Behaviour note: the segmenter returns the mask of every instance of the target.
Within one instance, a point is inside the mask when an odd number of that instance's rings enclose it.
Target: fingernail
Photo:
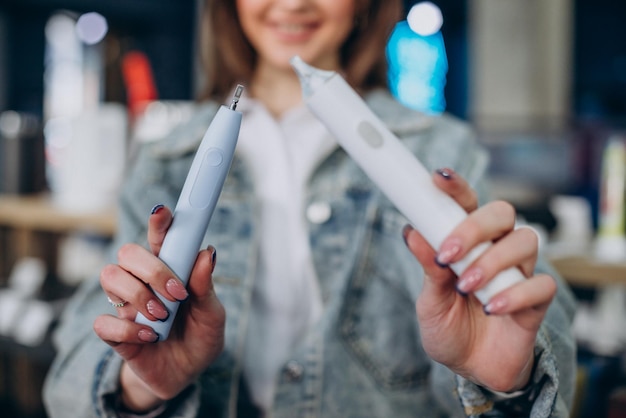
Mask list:
[[[146,329],[141,329],[138,333],[138,337],[141,341],[150,342],[156,342],[159,340],[159,336],[154,331]]]
[[[157,213],[157,212],[163,208],[164,208],[164,205],[162,204],[157,204],[152,208],[150,213],[153,215]]]
[[[408,234],[414,229],[410,224],[406,224],[403,228],[402,233],[403,239],[406,246],[408,247]]]
[[[452,170],[447,168],[443,168],[441,169],[437,169],[436,172],[438,174],[445,179],[448,180],[452,179],[453,175],[454,174]]]
[[[171,296],[180,301],[186,300],[190,296],[184,285],[179,280],[175,278],[170,278],[166,283],[166,289]]]
[[[213,249],[212,256],[212,265],[215,266],[217,258],[217,251],[214,247]]]
[[[461,245],[459,240],[455,239],[451,239],[446,241],[441,247],[435,259],[436,263],[442,267],[447,267],[454,258],[460,253],[461,249]]]
[[[444,269],[449,267],[449,264],[440,262],[437,255],[436,257],[435,255],[434,259],[435,265],[436,263],[439,267]]]
[[[470,270],[463,273],[460,277],[456,287],[459,292],[463,294],[467,294],[475,289],[476,285],[482,280],[483,275],[481,269],[475,268]]]
[[[501,313],[505,310],[507,303],[506,299],[502,297],[498,297],[500,298],[495,298],[491,300],[488,304],[483,307],[483,311],[488,315]]]
[[[151,299],[146,305],[148,312],[161,321],[165,321],[169,317],[169,313],[160,303],[153,299]]]

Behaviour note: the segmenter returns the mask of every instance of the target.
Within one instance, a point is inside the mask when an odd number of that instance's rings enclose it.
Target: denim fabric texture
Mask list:
[[[414,303],[421,287],[423,270],[403,242],[401,230],[407,221],[340,148],[318,166],[308,185],[308,204],[326,204],[332,209],[330,218],[320,223],[309,223],[310,241],[324,305],[323,317],[297,346],[278,379],[272,418],[321,417],[325,418],[506,416],[512,410],[528,410],[533,418],[566,417],[573,398],[575,370],[575,346],[570,330],[575,305],[571,293],[559,278],[559,291],[538,336],[535,351],[538,361],[529,390],[506,402],[430,360],[422,349]],[[228,417],[251,416],[243,382],[241,364],[252,291],[258,243],[256,202],[245,162],[236,157],[205,238],[204,245],[213,244],[220,254],[214,275],[216,291],[227,312],[225,351],[191,388],[174,401],[175,408],[168,408],[167,417]],[[117,390],[121,360],[92,331],[93,320],[101,313],[114,313],[99,285],[96,277],[83,283],[65,311],[54,338],[59,353],[46,379],[44,391],[45,403],[51,418],[115,417],[113,397]],[[173,208],[196,149],[218,106],[214,103],[200,105],[193,119],[160,141],[143,145],[132,163],[128,179],[120,198],[119,233],[111,249],[112,257],[121,244],[132,241],[146,244],[146,226],[151,207],[160,202]],[[486,152],[478,145],[471,129],[464,123],[446,114],[431,118],[402,107],[385,91],[374,91],[365,96],[369,105],[430,170],[449,166],[467,179],[478,191],[483,204],[488,199],[483,178],[489,161]],[[542,259],[537,269],[557,275]]]

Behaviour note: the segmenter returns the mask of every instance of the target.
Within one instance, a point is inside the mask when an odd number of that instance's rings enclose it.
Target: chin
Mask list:
[[[280,70],[292,70],[290,60],[297,55],[307,63],[321,69],[335,70],[336,68],[331,64],[334,60],[327,58],[329,57],[321,56],[313,52],[307,51],[303,48],[288,48],[281,50],[277,49],[271,52],[271,54],[267,55],[267,62],[271,63],[271,65]]]
[[[290,62],[292,58],[296,55],[301,56],[306,62],[307,58],[303,57],[301,53],[297,51],[288,51],[290,52],[285,52],[278,55],[274,55],[269,61],[276,68],[282,70],[291,70],[292,68]]]

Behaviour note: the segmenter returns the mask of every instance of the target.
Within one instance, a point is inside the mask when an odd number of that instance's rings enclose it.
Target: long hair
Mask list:
[[[257,54],[245,36],[238,18],[235,0],[206,0],[203,10],[200,35],[201,59],[205,77],[206,87],[200,99],[210,98],[220,100],[230,93],[236,83],[247,83],[251,80],[257,59]],[[391,32],[401,16],[402,4],[401,0],[357,0],[356,14],[354,20],[354,26],[340,50],[340,64],[347,80],[356,90],[364,91],[377,87],[387,87],[387,65],[385,51],[386,45]]]

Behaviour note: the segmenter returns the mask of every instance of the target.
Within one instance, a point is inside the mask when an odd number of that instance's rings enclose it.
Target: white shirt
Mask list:
[[[260,242],[258,270],[256,275],[246,345],[247,349],[244,356],[244,375],[256,405],[265,410],[271,407],[278,375],[283,366],[289,359],[289,354],[307,329],[319,319],[322,309],[322,304],[308,240],[307,225],[305,219],[305,187],[314,167],[338,145],[324,127],[304,106],[289,111],[279,120],[275,119],[261,103],[249,98],[241,102],[238,109],[244,114],[236,151],[250,164],[255,185],[255,193],[260,206]]]

